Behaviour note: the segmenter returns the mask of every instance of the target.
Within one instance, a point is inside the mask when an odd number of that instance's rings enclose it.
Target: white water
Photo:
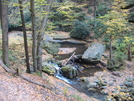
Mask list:
[[[73,81],[69,79],[68,79],[61,74],[61,67],[60,67],[56,64],[54,64],[54,66],[57,72],[56,71],[55,77],[69,84],[74,84],[77,83]]]

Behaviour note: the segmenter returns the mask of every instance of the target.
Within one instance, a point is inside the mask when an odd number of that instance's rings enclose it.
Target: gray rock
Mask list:
[[[102,54],[105,50],[105,46],[99,43],[95,43],[93,44],[89,47],[88,48],[84,53],[82,56],[82,59],[86,61],[84,62],[93,61],[97,61],[101,59],[102,55]]]
[[[117,72],[112,72],[112,74],[116,76],[120,77],[124,74]]]
[[[101,83],[102,86],[106,86],[107,84],[108,83],[103,83],[105,82]]]
[[[128,77],[125,79],[129,82],[133,82],[134,81],[134,77]]]
[[[85,45],[86,43],[87,42],[83,42],[74,40],[49,40],[49,42],[53,42],[62,43],[70,43],[80,45]]]
[[[123,86],[125,85],[122,83],[118,85]]]
[[[61,70],[64,76],[70,79],[75,77],[78,76],[78,72],[76,68],[73,66],[69,64],[70,65],[67,65],[61,68]]]
[[[111,86],[115,83],[112,82],[108,84],[110,85],[108,86]]]
[[[94,80],[95,84],[96,83],[100,82],[100,80]]]
[[[108,83],[105,79],[104,83]]]
[[[100,88],[105,89],[107,88],[107,86],[103,86]]]
[[[129,88],[128,91],[133,93],[134,95],[134,88]]]
[[[133,83],[131,82],[125,81],[124,84],[125,85],[128,87],[132,87],[133,85]]]
[[[89,88],[93,88],[97,87],[98,84],[96,83],[91,83],[86,86]]]

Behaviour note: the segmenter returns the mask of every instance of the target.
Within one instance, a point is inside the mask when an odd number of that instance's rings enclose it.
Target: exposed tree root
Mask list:
[[[26,77],[25,77],[22,75],[18,73],[18,68],[17,71],[12,70],[5,65],[1,59],[0,60],[0,64],[5,70],[7,72],[20,77],[25,80],[29,82],[40,86],[46,88],[50,90],[54,89],[52,88],[51,88],[40,83],[34,81]]]

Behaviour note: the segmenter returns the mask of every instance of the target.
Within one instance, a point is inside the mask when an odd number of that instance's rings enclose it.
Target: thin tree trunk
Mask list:
[[[96,0],[94,0],[94,28],[96,28]]]
[[[1,0],[1,20],[2,34],[2,54],[3,62],[7,65],[9,65],[8,50],[9,52],[8,45],[8,6],[7,1],[3,0]]]
[[[0,1],[0,22],[1,20],[2,8],[1,0]]]
[[[132,61],[132,57],[131,50],[131,45],[128,45],[128,60],[131,61]]]
[[[110,45],[109,56],[109,67],[112,68],[113,66],[113,62],[112,49],[112,37],[110,37],[110,41],[109,45],[110,43],[109,47]]]
[[[36,32],[35,19],[35,14],[34,9],[35,11],[34,6],[34,0],[31,0],[31,14],[32,22],[32,26],[33,40],[32,53],[33,58],[33,62],[34,72],[38,71],[37,70],[37,53],[36,55],[37,51],[37,36]]]
[[[44,34],[44,30],[47,23],[48,17],[49,14],[45,14],[47,15],[43,15],[46,17],[43,17],[42,21],[38,35],[38,39],[37,46],[38,44],[37,49],[37,58],[38,56],[37,61],[37,68],[40,72],[41,75],[42,73],[42,46]],[[50,12],[50,9],[53,2],[53,0],[48,0],[48,4],[47,2],[48,6],[47,4],[45,11],[48,13]]]
[[[26,59],[27,73],[31,73],[30,69],[29,60],[28,49],[27,38],[25,24],[23,12],[22,1],[23,0],[18,0],[20,5],[19,8],[20,6],[20,11],[22,23],[23,30],[24,40],[25,53]]]

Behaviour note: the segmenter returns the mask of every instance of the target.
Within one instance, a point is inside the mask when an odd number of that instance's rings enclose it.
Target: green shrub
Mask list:
[[[107,28],[108,27],[101,22],[102,21],[97,20],[94,22],[94,20],[92,19],[88,19],[88,25],[93,32],[94,30],[95,38],[99,38],[103,36],[102,35],[106,32]],[[94,27],[94,23],[95,23],[96,23],[96,27]]]
[[[105,16],[103,15],[107,14],[108,11],[113,10],[109,8],[108,7],[106,3],[101,3],[97,6],[96,15],[99,16]]]
[[[77,21],[75,21],[74,27],[70,34],[70,35],[72,38],[81,39],[85,39],[88,34],[89,36],[89,28],[87,24],[83,22]]]

